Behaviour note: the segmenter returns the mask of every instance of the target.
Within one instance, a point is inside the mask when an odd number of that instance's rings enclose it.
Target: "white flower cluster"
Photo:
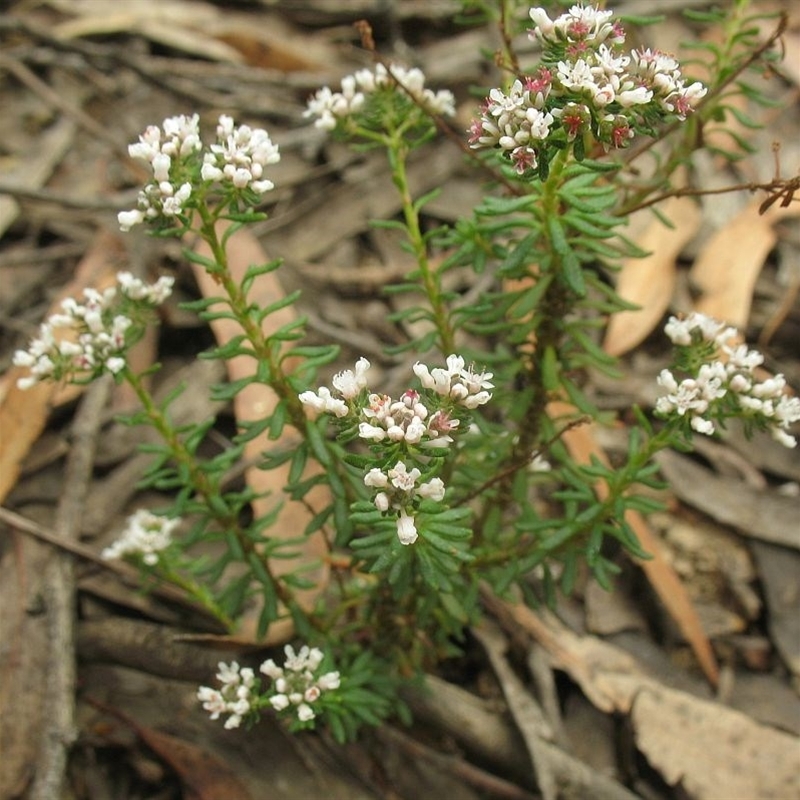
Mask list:
[[[221,115],[216,129],[218,142],[210,145],[209,152],[205,152],[201,175],[204,181],[229,181],[238,189],[250,188],[258,194],[262,194],[274,188],[274,184],[263,177],[265,167],[277,163],[280,159],[279,149],[272,141],[264,129],[253,129],[245,125],[235,127],[232,117]]]
[[[296,654],[292,645],[286,645],[284,649],[286,658],[283,667],[278,667],[272,659],[264,661],[258,670],[273,681],[272,691],[263,695],[275,711],[282,712],[289,709],[299,722],[306,723],[314,719],[316,714],[312,706],[324,692],[337,689],[340,685],[340,675],[337,671],[316,675],[324,657],[321,649],[304,646]],[[236,729],[247,715],[263,707],[262,697],[254,670],[234,662],[228,665],[220,661],[216,677],[222,685],[220,689],[200,686],[197,693],[198,699],[214,721],[224,714],[230,715],[223,726],[227,729]]]
[[[215,675],[222,685],[220,690],[202,686],[198,688],[197,696],[204,709],[209,712],[212,720],[218,719],[221,714],[230,714],[223,726],[227,729],[234,729],[239,727],[243,719],[252,709],[256,679],[253,669],[246,667],[240,668],[239,664],[235,661],[228,665],[223,662],[218,663],[219,672]]]
[[[408,513],[414,498],[418,496],[439,502],[444,498],[445,490],[443,481],[438,476],[417,485],[417,481],[421,476],[420,470],[415,467],[409,471],[405,463],[399,460],[394,466],[385,472],[378,468],[373,468],[364,476],[364,482],[367,487],[381,489],[372,500],[379,511],[386,512],[391,508],[398,512],[397,534],[402,545],[412,545],[417,539],[418,535],[413,515]]]
[[[284,652],[286,657],[283,667],[278,667],[272,659],[267,660],[260,665],[260,672],[272,679],[274,693],[270,695],[269,702],[276,711],[280,712],[291,708],[301,723],[314,719],[315,715],[312,705],[325,691],[334,690],[340,686],[340,676],[337,671],[325,673],[319,676],[315,675],[324,657],[321,650],[303,645],[297,654],[291,645],[285,645]]]
[[[619,23],[612,23],[613,12],[609,10],[602,10],[595,7],[576,4],[555,20],[551,20],[544,8],[533,8],[528,12],[535,26],[530,33],[530,38],[539,40],[542,44],[580,43],[582,42],[596,47],[610,39],[612,43],[621,44],[625,39],[624,33]]]
[[[118,213],[118,221],[123,231],[128,231],[136,225],[161,219],[171,220],[183,214],[196,188],[197,172],[206,184],[220,184],[223,188],[248,189],[260,195],[274,188],[274,184],[264,177],[264,168],[281,160],[279,151],[265,130],[244,125],[237,127],[230,116],[220,115],[216,131],[217,141],[205,151],[199,130],[199,118],[197,114],[190,117],[178,116],[165,119],[161,127],[150,125],[134,144],[129,145],[129,156],[149,162],[154,177],[139,194],[137,208]]]
[[[328,87],[322,87],[308,102],[304,117],[315,118],[314,126],[326,130],[334,130],[339,121],[360,112],[366,104],[368,96],[380,92],[405,91],[429,113],[450,116],[455,115],[455,98],[449,90],[434,91],[425,87],[426,77],[419,68],[408,69],[396,64],[390,64],[388,69],[382,64],[377,64],[374,70],[363,69],[342,79],[340,92],[334,92]],[[404,88],[399,90],[398,83]]]
[[[170,546],[172,542],[172,532],[180,523],[180,519],[158,516],[145,509],[140,509],[126,519],[126,526],[121,536],[113,543],[102,551],[101,558],[108,560],[118,559],[131,554],[141,555],[143,562],[149,566],[155,566],[160,558],[159,554]]]
[[[413,367],[413,371],[421,381],[422,386],[469,409],[474,409],[489,402],[492,396],[487,390],[495,387],[491,380],[494,374],[487,372],[476,373],[471,367],[466,367],[464,358],[451,353],[446,360],[446,367],[430,369],[418,361]]]
[[[466,367],[463,357],[451,354],[446,360],[446,367],[430,369],[418,361],[412,368],[424,388],[443,398],[444,406],[431,413],[416,390],[408,389],[397,401],[387,395],[372,393],[367,394],[370,362],[363,357],[358,360],[354,370],[345,370],[332,377],[333,392],[327,387],[306,391],[299,395],[300,401],[315,413],[328,413],[340,418],[353,414],[359,418],[359,437],[378,442],[385,440],[429,447],[445,447],[453,440],[449,434],[459,426],[459,420],[451,417],[452,406],[474,409],[488,402],[492,396],[488,389],[495,388],[491,381],[492,373],[475,373],[471,367]]]
[[[152,307],[161,303],[170,295],[174,279],[163,275],[155,284],[146,284],[129,273],[123,272],[117,274],[117,285],[100,292],[92,288],[83,289],[83,303],[69,297],[61,302],[61,312],[50,316],[40,327],[39,336],[31,341],[26,350],[18,350],[12,359],[15,365],[28,368],[29,375],[17,381],[19,388],[27,389],[44,380],[62,380],[88,379],[103,371],[116,374],[125,367],[126,333],[134,323],[130,316],[122,312],[126,302],[146,307]]]
[[[128,146],[130,157],[148,162],[152,168],[153,180],[139,193],[137,209],[120,212],[118,218],[121,230],[127,231],[135,225],[162,217],[175,217],[181,213],[192,192],[192,184],[186,180],[179,183],[174,180],[175,167],[202,148],[199,130],[199,115],[189,117],[182,115],[165,119],[162,127],[154,125],[148,126],[137,142]]]
[[[362,357],[357,362],[354,370],[345,370],[335,375],[332,380],[332,385],[340,397],[334,396],[329,388],[321,387],[315,392],[310,390],[300,394],[299,398],[302,403],[317,413],[329,413],[339,417],[344,417],[351,411],[347,401],[353,401],[368,385],[367,374],[371,365],[367,359]]]
[[[411,389],[405,391],[399,400],[393,400],[390,396],[371,393],[368,397],[368,404],[362,408],[361,413],[366,419],[359,423],[359,436],[364,439],[378,442],[382,441],[403,442],[412,445],[420,444],[426,448],[437,447],[445,447],[453,440],[449,433],[459,426],[459,419],[452,419],[448,410],[440,409],[431,414],[426,405],[422,403],[418,392]]]
[[[800,399],[787,394],[787,386],[784,376],[780,374],[762,381],[756,377],[755,370],[764,362],[764,357],[756,351],[737,343],[738,335],[736,329],[698,313],[693,313],[683,319],[671,317],[664,330],[675,345],[686,348],[713,345],[714,360],[707,360],[699,366],[696,375],[680,380],[669,370],[662,370],[657,381],[668,393],[659,398],[656,405],[656,411],[665,416],[673,415],[688,416],[692,429],[704,434],[713,434],[716,425],[710,417],[741,416],[751,419],[769,430],[774,439],[787,447],[794,447],[797,439],[788,433],[788,427],[800,420]]]
[[[621,47],[626,37],[620,25],[611,21],[613,13],[590,6],[576,5],[553,21],[542,8],[531,8],[530,16],[535,26],[529,35],[542,44],[544,65],[531,77],[514,81],[508,93],[493,88],[469,131],[471,147],[498,147],[521,175],[536,168],[547,140],[558,135],[561,145],[589,132],[606,147],[625,147],[637,131],[650,132],[654,121],[672,115],[683,121],[707,92],[699,81],[686,86],[677,61],[669,55],[646,49],[623,54]]]
[[[332,390],[327,387],[301,393],[298,398],[313,414],[328,413],[356,425],[359,437],[370,442],[404,446],[422,451],[448,447],[461,421],[456,415],[459,408],[472,410],[490,401],[493,373],[476,371],[467,366],[463,357],[453,354],[446,358],[446,366],[431,368],[417,361],[412,368],[428,396],[424,397],[417,391],[409,388],[396,400],[387,395],[369,392],[369,361],[361,357],[353,370],[345,370],[332,377]],[[445,488],[441,478],[434,477],[420,483],[421,469],[402,460],[395,461],[397,454],[395,449],[388,469],[372,468],[365,474],[364,482],[367,487],[378,490],[373,498],[374,506],[383,513],[397,514],[397,532],[400,542],[405,545],[413,544],[419,538],[413,515],[419,499],[428,499],[440,502],[444,496]],[[424,456],[420,463],[423,468],[427,467]]]

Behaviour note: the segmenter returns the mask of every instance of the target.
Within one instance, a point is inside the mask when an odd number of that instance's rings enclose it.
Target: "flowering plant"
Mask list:
[[[206,355],[214,358],[251,357],[252,376],[214,389],[215,399],[230,400],[252,383],[266,383],[279,399],[272,417],[244,426],[227,450],[208,459],[199,448],[213,422],[180,428],[128,364],[127,352],[173,287],[168,277],[149,285],[122,272],[115,287],[68,302],[14,362],[31,370],[21,386],[45,380],[87,381],[107,372],[132,386],[142,406],[130,421],[149,425],[161,435],[148,483],[174,493],[169,507],[134,513],[122,537],[103,552],[105,558],[135,558],[148,578],[176,583],[232,632],[248,608],[258,607],[257,638],[264,637],[276,621],[287,618],[306,643],[297,651],[287,644],[283,666],[268,658],[258,667],[220,663],[217,688],[201,687],[197,697],[214,720],[226,714],[225,728],[251,722],[269,708],[296,731],[324,718],[341,740],[393,713],[406,713],[397,693],[399,683],[458,651],[465,628],[479,617],[481,588],[504,594],[516,588],[530,603],[555,602],[557,588],[569,593],[582,563],[608,588],[620,551],[647,558],[627,520],[627,511],[650,511],[657,505],[635,488],[654,484],[652,457],[662,447],[690,447],[693,434],[714,435],[734,417],[792,447],[791,426],[800,419],[800,401],[788,395],[784,378],[757,375],[764,357],[739,343],[734,329],[699,315],[671,318],[665,330],[677,347],[676,366],[662,371],[654,420],[638,409],[626,459],[615,466],[576,463],[563,440],[569,429],[603,415],[584,390],[589,369],[614,373],[616,363],[596,344],[595,333],[610,315],[627,307],[607,279],[622,257],[638,251],[617,232],[625,219],[615,179],[625,172],[617,153],[639,137],[663,137],[666,154],[658,179],[635,187],[626,174],[625,195],[644,203],[691,151],[693,115],[723,113],[706,86],[686,78],[674,57],[650,49],[622,50],[626,33],[610,11],[578,4],[553,20],[541,7],[528,12],[541,59],[523,72],[509,47],[507,85],[492,87],[469,130],[467,150],[491,171],[495,184],[471,217],[448,229],[426,230],[420,219],[427,199],[411,195],[407,160],[456,112],[453,94],[429,89],[420,69],[378,63],[343,79],[339,92],[323,87],[309,100],[306,115],[322,131],[356,145],[384,148],[403,211],[398,226],[416,263],[405,284],[392,288],[418,298],[396,318],[421,324],[397,352],[411,352],[407,385],[374,387],[370,361],[362,357],[321,386],[315,375],[338,357],[337,348],[296,345],[303,323],[291,322],[266,335],[260,323],[297,297],[260,309],[249,299],[253,284],[280,262],[251,266],[239,282],[229,270],[227,243],[238,227],[264,218],[255,208],[273,187],[269,168],[281,158],[268,133],[220,115],[213,142],[205,145],[198,116],[175,116],[145,130],[129,154],[148,163],[152,174],[133,209],[118,214],[123,231],[147,224],[163,235],[196,235],[209,246],[210,258],[187,250],[186,257],[213,275],[221,295],[187,305],[207,320],[236,320],[242,334]],[[317,484],[326,484],[332,498],[291,541],[270,534],[276,514],[253,518],[247,511],[256,494],[225,485],[225,471],[241,457],[244,444],[265,429],[276,440],[288,425],[297,435],[291,450],[265,452],[264,468],[291,462],[286,495],[300,499]],[[298,541],[322,531],[330,560],[344,564],[335,583],[318,587],[301,572],[274,569]],[[493,274],[492,289],[468,301],[445,287],[444,276],[458,270]],[[311,587],[325,593],[314,608],[299,603],[298,592]],[[195,544],[216,542],[215,556],[195,557]],[[725,63],[717,71],[727,76],[741,65]],[[319,466],[311,478],[303,476],[309,461]]]

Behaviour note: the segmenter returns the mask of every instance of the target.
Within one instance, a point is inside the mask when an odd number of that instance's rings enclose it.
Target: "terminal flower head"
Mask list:
[[[319,648],[310,648],[304,644],[297,653],[290,644],[284,647],[285,658],[283,666],[278,666],[272,658],[264,661],[258,670],[272,681],[272,688],[268,695],[268,703],[278,712],[289,711],[300,723],[308,723],[317,716],[313,706],[325,692],[332,691],[340,687],[340,674],[335,671],[317,674],[325,656]]]
[[[205,710],[209,712],[212,720],[216,720],[223,714],[229,715],[224,724],[225,729],[237,729],[243,720],[254,710],[254,702],[257,690],[256,678],[253,668],[241,667],[235,661],[230,664],[220,662],[218,666],[219,671],[216,676],[222,685],[220,689],[202,686],[197,690],[197,697]]]
[[[199,118],[197,114],[190,117],[178,116],[165,119],[161,127],[151,124],[129,148],[130,156],[148,163],[153,176],[139,193],[136,208],[120,212],[117,217],[121,230],[126,231],[146,221],[170,226],[180,222],[208,191],[220,192],[225,196],[235,196],[248,192],[257,196],[273,189],[275,184],[267,177],[267,168],[280,160],[279,150],[265,130],[244,125],[237,126],[229,115],[221,115],[216,126],[216,141],[205,148],[199,132]]]
[[[383,99],[402,105],[408,114],[415,113],[415,107],[425,114],[452,116],[455,112],[455,99],[451,92],[444,90],[434,91],[426,87],[426,77],[419,68],[407,68],[393,62],[387,67],[379,63],[372,69],[362,69],[342,79],[339,91],[334,91],[329,87],[323,87],[308,101],[304,116],[314,120],[315,127],[331,131],[350,120],[369,126],[371,122],[368,110]]]
[[[146,509],[140,509],[127,519],[125,528],[121,536],[111,545],[102,551],[102,558],[109,560],[116,559],[129,555],[141,556],[143,562],[149,566],[154,566],[159,562],[161,552],[167,549],[172,543],[172,532],[180,523],[180,519],[172,519],[154,514]]]
[[[498,88],[492,89],[468,131],[470,147],[496,149],[520,176],[531,175],[546,166],[555,153],[571,143],[579,160],[593,140],[606,149],[627,147],[636,134],[654,135],[656,123],[673,119],[684,120],[707,92],[700,82],[687,82],[682,75],[678,62],[670,55],[646,48],[627,52],[622,49],[626,33],[611,11],[589,5],[577,4],[553,20],[543,8],[531,8],[530,16],[534,25],[529,36],[542,46],[542,64],[528,76],[517,79],[506,93]]]
[[[794,447],[797,441],[788,429],[800,419],[800,399],[788,392],[785,379],[781,374],[761,380],[755,371],[764,361],[763,355],[741,343],[736,329],[702,314],[694,313],[682,318],[671,317],[664,330],[682,355],[688,375],[678,378],[671,370],[663,369],[657,380],[666,393],[658,398],[656,412],[665,418],[674,417],[687,419],[692,430],[708,435],[715,433],[717,424],[728,418],[739,417],[744,419],[745,424],[769,431],[775,440],[787,447]]]
[[[86,382],[104,372],[119,374],[126,366],[126,354],[130,345],[141,333],[143,319],[172,293],[173,278],[164,275],[152,284],[148,284],[126,272],[117,274],[117,285],[100,291],[93,288],[84,289],[82,299],[67,298],[62,301],[60,311],[50,316],[40,327],[38,336],[33,338],[25,350],[19,350],[14,354],[13,363],[28,370],[28,375],[18,380],[18,387],[27,389],[42,381],[59,381]]]

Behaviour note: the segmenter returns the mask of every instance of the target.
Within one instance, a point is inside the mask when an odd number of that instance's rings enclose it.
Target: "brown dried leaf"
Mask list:
[[[754,286],[767,257],[778,239],[772,225],[778,220],[800,214],[800,204],[795,203],[785,207],[775,204],[764,215],[758,214],[762,200],[758,199],[749,204],[726,225],[715,233],[702,248],[690,272],[690,278],[702,294],[695,306],[695,310],[743,329],[748,322]]]
[[[136,726],[136,732],[144,742],[176,772],[183,786],[185,800],[251,800],[252,796],[233,770],[224,762],[208,751],[180,738],[166,734],[151,728]]]
[[[292,539],[301,536],[312,516],[325,507],[331,498],[323,486],[314,487],[305,497],[303,503],[290,501],[284,494],[290,468],[289,462],[268,472],[255,467],[248,468],[245,474],[248,485],[257,492],[270,494],[253,502],[255,516],[265,515],[283,500],[283,505],[271,532],[272,536]],[[304,571],[304,576],[315,582],[316,589],[296,592],[297,600],[308,607],[312,604],[328,580],[328,569],[325,559],[327,548],[323,535],[318,531],[295,548],[300,552],[297,558],[274,560],[273,569],[278,575],[313,565],[313,570]],[[265,263],[269,260],[255,237],[248,230],[241,230],[228,239],[228,266],[235,282],[239,283],[250,265]],[[272,415],[279,399],[270,387],[258,383],[249,385],[234,399],[234,411],[239,422],[261,420]],[[248,298],[262,308],[277,302],[285,295],[275,275],[271,272],[257,277]],[[270,441],[265,434],[247,443],[244,455],[246,460],[256,459],[268,448],[292,449],[299,441],[299,433],[287,425],[279,441]],[[249,356],[238,356],[227,362],[229,378],[234,381],[253,374],[254,362]],[[295,316],[292,307],[286,307],[264,318],[263,331],[268,335],[293,320]],[[218,319],[210,323],[217,340],[221,345],[242,332],[234,320]],[[195,277],[204,297],[220,296],[220,288],[206,271],[198,265],[193,265]],[[291,623],[287,620],[272,625],[267,638],[268,642],[284,641],[291,633]],[[239,636],[255,636],[256,619],[246,620]],[[210,257],[210,250],[201,243],[196,250],[203,256]],[[309,478],[313,473],[309,466],[302,478]]]
[[[654,217],[635,243],[650,254],[644,258],[633,258],[624,260],[617,282],[617,292],[625,300],[636,304],[641,307],[634,311],[623,311],[613,315],[609,321],[603,347],[610,355],[619,356],[641,343],[660,321],[672,298],[676,279],[676,260],[683,248],[696,234],[700,226],[701,219],[696,203],[688,198],[671,198],[663,204],[663,213],[672,223],[674,227],[668,227]]]

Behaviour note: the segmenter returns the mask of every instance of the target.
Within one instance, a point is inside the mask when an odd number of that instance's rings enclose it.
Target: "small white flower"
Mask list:
[[[795,437],[789,434],[781,428],[771,428],[770,431],[773,439],[785,447],[790,448],[796,447],[797,442]]]
[[[326,673],[319,677],[317,681],[317,684],[322,691],[333,690],[339,688],[341,680],[340,679],[340,675],[338,671],[335,671]]]
[[[120,211],[117,216],[120,228],[124,232],[128,232],[133,227],[144,222],[145,218],[144,214],[141,210],[136,209],[128,211]]]
[[[320,686],[313,685],[306,689],[303,695],[303,699],[308,703],[312,703],[318,699],[321,693]]]
[[[277,666],[273,659],[267,659],[259,666],[259,671],[274,680],[283,677],[284,673],[283,669]]]
[[[415,467],[409,472],[404,462],[399,461],[394,467],[388,470],[388,477],[394,487],[406,493],[413,493],[416,482],[420,475],[420,470]]]
[[[102,551],[101,557],[107,560],[116,559],[131,554],[140,554],[147,565],[152,566],[158,563],[161,552],[168,548],[172,542],[172,532],[180,523],[180,519],[171,519],[156,515],[146,509],[139,509],[127,519],[125,528],[120,538]],[[237,670],[239,666],[234,664]]]
[[[361,422],[359,425],[359,437],[362,438],[375,441],[381,441],[388,435],[385,429],[375,426],[365,422]]]
[[[698,432],[707,435],[713,435],[715,428],[714,424],[710,421],[701,417],[695,416],[691,418],[691,427]]]
[[[289,699],[285,694],[276,694],[269,698],[269,702],[276,711],[280,711],[284,710],[290,706]]]
[[[298,397],[301,403],[314,411],[318,413],[331,413],[340,418],[345,416],[349,413],[349,409],[346,403],[339,398],[335,398],[327,387],[320,387],[316,392],[309,390],[301,393]]]
[[[315,718],[315,714],[311,707],[304,703],[299,705],[297,711],[297,715],[299,720],[304,722],[309,721]]]
[[[333,377],[332,382],[333,387],[346,399],[353,399],[363,390],[368,387],[367,374],[370,367],[370,362],[362,356],[356,364],[354,370],[344,370]]]
[[[379,469],[377,468],[371,468],[364,478],[364,482],[366,486],[374,488],[385,488],[388,484],[388,476]]]
[[[439,502],[443,500],[445,492],[445,487],[443,482],[440,478],[436,477],[420,485],[417,491],[420,496]]]
[[[414,518],[406,514],[402,509],[397,521],[397,533],[400,543],[405,546],[413,544],[417,540],[418,536],[417,530],[414,523]]]
[[[420,417],[415,416],[409,423],[404,432],[404,440],[410,444],[415,444],[419,443],[427,431],[427,428],[423,421]]]

